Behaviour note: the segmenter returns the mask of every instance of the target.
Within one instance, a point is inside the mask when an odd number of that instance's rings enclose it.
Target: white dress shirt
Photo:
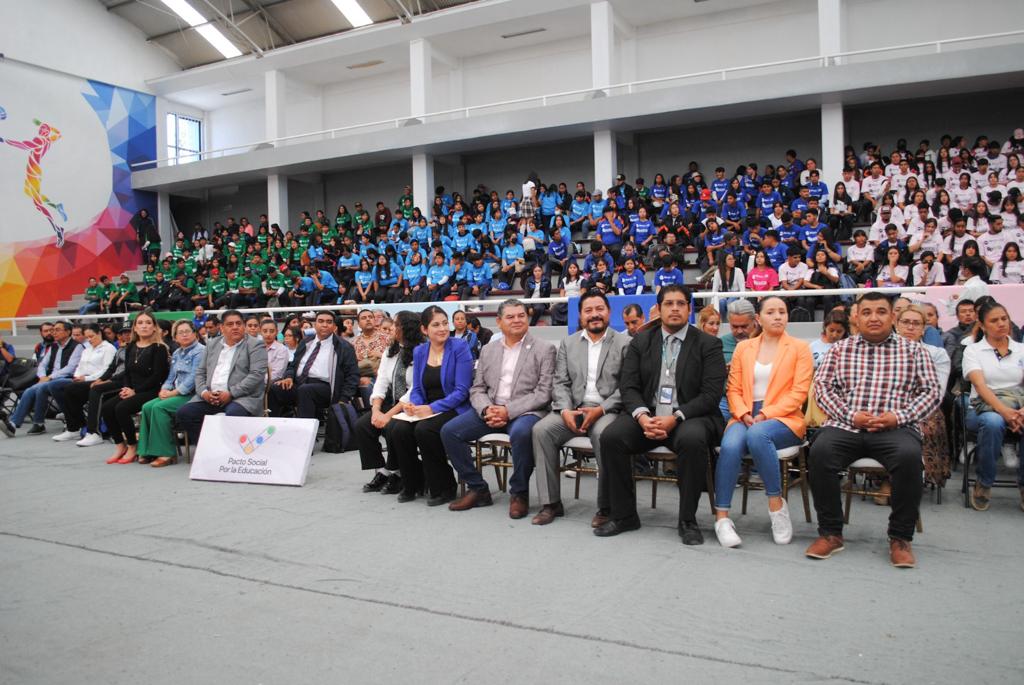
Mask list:
[[[308,341],[306,351],[297,368],[300,375],[309,357],[319,344],[321,349],[309,370],[308,378],[319,380],[329,383],[331,382],[332,363],[334,354],[333,345],[329,336],[327,339],[321,341],[319,339]]]
[[[514,373],[523,345],[524,338],[510,347],[505,341],[502,341],[502,357],[501,372],[497,389],[495,395],[495,404],[500,405],[507,405],[512,393]]]
[[[596,383],[599,371],[599,363],[600,357],[607,334],[607,330],[595,343],[590,337],[588,333],[584,331],[581,336],[588,346],[587,371],[587,378],[583,400],[584,404],[591,405],[600,405],[604,399],[599,392],[597,388]]]
[[[214,391],[228,391],[228,381],[234,358],[239,346],[247,340],[244,338],[234,345],[230,346],[225,341],[221,351],[214,371],[209,381],[209,390]]]
[[[84,344],[79,362],[73,374],[74,377],[80,377],[87,381],[94,381],[99,379],[107,369],[116,354],[116,350],[111,343],[104,340],[94,347],[90,344]]]
[[[289,350],[281,343],[275,340],[272,344],[267,347],[268,363],[268,367],[270,370],[270,380],[273,382],[280,380],[284,377],[289,361]]]

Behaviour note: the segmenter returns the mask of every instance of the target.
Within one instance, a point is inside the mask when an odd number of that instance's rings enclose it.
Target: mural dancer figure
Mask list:
[[[41,160],[53,143],[61,138],[61,134],[58,129],[34,119],[33,123],[39,126],[38,135],[32,139],[24,141],[16,141],[0,137],[0,143],[5,143],[17,149],[30,151],[24,186],[24,192],[33,202],[36,209],[46,217],[57,236],[57,248],[63,247],[65,229],[59,225],[48,208],[56,210],[60,215],[62,221],[66,222],[68,218],[62,204],[53,202],[41,192]]]

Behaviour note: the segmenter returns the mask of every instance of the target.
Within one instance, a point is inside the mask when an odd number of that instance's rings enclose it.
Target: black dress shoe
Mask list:
[[[427,505],[433,507],[442,505],[454,501],[457,496],[457,490],[453,487],[452,489],[446,490],[436,495],[431,496],[427,501]]]
[[[403,490],[399,492],[396,499],[398,503],[405,503],[413,501],[417,499],[417,493],[414,491],[409,491]]]
[[[618,520],[610,520],[593,529],[595,535],[601,537],[608,537],[617,535],[621,533],[638,529],[642,526],[640,520],[636,515],[629,518]]]
[[[704,543],[704,538],[696,522],[683,522],[678,529],[684,545],[700,545]]]
[[[16,433],[16,427],[10,422],[8,418],[4,417],[2,421],[0,421],[0,430],[6,435],[10,438],[14,438]]]
[[[33,424],[31,428],[27,431],[26,435],[38,435],[46,433],[46,429],[44,425],[40,424]]]
[[[384,487],[388,480],[388,477],[378,471],[371,481],[363,486],[362,490],[364,493],[375,492],[379,492]]]
[[[394,495],[399,493],[403,490],[402,479],[400,475],[396,473],[393,473],[388,476],[385,485],[380,489],[381,494],[388,495]]]

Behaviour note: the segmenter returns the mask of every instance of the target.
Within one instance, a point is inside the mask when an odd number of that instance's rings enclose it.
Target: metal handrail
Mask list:
[[[504,107],[530,102],[539,102],[542,107],[549,106],[549,101],[601,91],[606,93],[623,89],[630,95],[636,88],[659,83],[718,75],[726,81],[728,74],[746,71],[813,62],[817,62],[824,68],[837,65],[843,58],[932,47],[939,53],[943,45],[1024,35],[1024,29],[987,34],[950,38],[924,42],[881,47],[819,55],[695,72],[540,95],[456,108],[417,115],[411,115],[297,134],[199,152],[185,157],[197,157],[201,160],[221,156],[226,152],[262,146],[275,146],[284,142],[317,136],[336,137],[340,133],[375,127],[387,127],[398,128],[407,122],[417,120],[424,123],[428,119],[460,114],[467,118],[475,111]],[[172,161],[179,161],[182,157],[169,157],[130,164],[132,168],[156,166]]]

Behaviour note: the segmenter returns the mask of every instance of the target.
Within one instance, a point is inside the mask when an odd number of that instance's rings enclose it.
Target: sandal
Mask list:
[[[153,457],[145,456],[141,456],[137,459],[138,463],[143,465],[150,464],[154,459]]]
[[[150,464],[151,467],[158,468],[168,466],[176,463],[177,458],[172,456],[173,457],[159,457],[154,460]]]

